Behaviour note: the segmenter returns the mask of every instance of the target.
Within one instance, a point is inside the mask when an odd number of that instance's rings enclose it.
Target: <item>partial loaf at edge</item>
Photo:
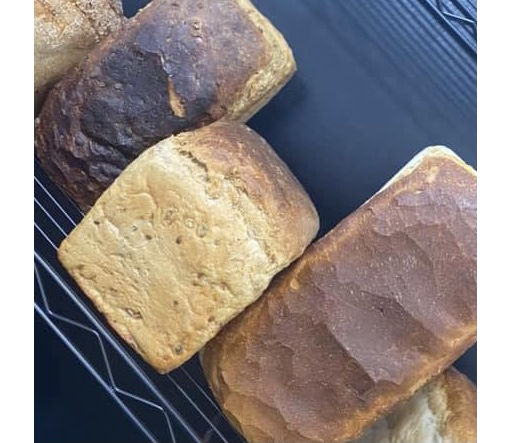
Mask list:
[[[243,124],[232,122],[217,122],[201,129],[169,138],[144,152],[118,177],[60,246],[58,253],[60,261],[117,332],[150,364],[161,373],[168,372],[186,361],[219,331],[221,327],[259,297],[274,276],[302,253],[315,236],[319,226],[318,215],[306,192],[286,166],[262,138]]]
[[[291,50],[283,37],[272,25],[248,0],[153,0],[114,35],[107,38],[89,53],[85,60],[65,77],[48,95],[36,125],[36,153],[49,176],[86,212],[101,194],[132,160],[147,148],[168,136],[203,126],[220,119],[245,121],[274,96],[295,72],[296,66]]]
[[[477,391],[475,386],[468,378],[451,367],[421,389],[411,398],[398,405],[390,414],[379,420],[364,432],[363,436],[350,443],[477,443]]]
[[[439,374],[476,341],[476,225],[477,215],[476,172],[446,148],[434,147],[425,150],[412,160],[390,183],[320,240],[308,247],[304,255],[276,278],[262,297],[231,322],[203,349],[202,362],[206,377],[218,402],[235,427],[251,442],[345,442],[359,437],[366,428]]]
[[[34,93],[35,109],[37,113],[49,88],[54,84],[71,68],[78,64],[91,49],[108,34],[118,29],[124,20],[121,0],[34,0]]]

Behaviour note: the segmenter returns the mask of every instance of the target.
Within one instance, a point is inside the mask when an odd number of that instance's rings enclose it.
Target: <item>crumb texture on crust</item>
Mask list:
[[[206,377],[218,402],[236,427],[250,442],[341,442],[357,439],[368,426],[445,369],[476,341],[476,175],[454,158],[433,153],[423,157],[419,165],[372,198],[320,240],[308,247],[304,255],[273,281],[263,296],[229,324],[205,348],[202,359]]]
[[[272,277],[301,254],[317,233],[319,225],[317,213],[307,194],[288,169],[261,137],[242,124],[219,122],[199,130],[172,137],[147,150],[121,174],[59,248],[59,258],[65,267],[118,333],[159,372],[168,372],[188,359],[216,334],[221,327],[256,299],[268,285]]]
[[[204,126],[222,118],[241,120],[248,117],[286,82],[291,74],[291,52],[279,32],[245,0],[179,0],[173,1],[153,0],[115,34],[106,38],[88,54],[84,61],[53,88],[43,106],[36,129],[36,152],[49,176],[84,210],[88,210],[124,168],[144,150],[170,135]]]
[[[48,89],[70,69],[81,61],[88,51],[107,35],[120,27],[123,21],[123,16],[121,0],[34,0],[34,90],[37,108],[39,107]]]

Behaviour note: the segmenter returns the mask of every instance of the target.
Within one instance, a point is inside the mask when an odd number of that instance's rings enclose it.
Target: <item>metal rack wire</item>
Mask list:
[[[466,0],[421,0],[424,5],[435,17],[439,21],[458,39],[459,43],[475,57],[477,53],[476,40],[477,32],[476,1]]]
[[[123,343],[96,312],[93,307],[60,266],[56,257],[56,249],[63,239],[83,216],[76,206],[48,180],[37,160],[35,160],[34,191],[35,267],[35,310],[89,371],[128,416],[141,430],[149,442],[243,443],[244,439],[230,426],[211,397],[196,357],[178,369],[164,376],[158,374],[148,366]]]

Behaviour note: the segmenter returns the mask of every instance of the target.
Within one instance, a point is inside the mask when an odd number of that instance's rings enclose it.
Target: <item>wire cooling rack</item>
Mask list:
[[[34,168],[34,237],[35,310],[118,404],[127,415],[141,430],[149,442],[241,443],[245,441],[228,423],[211,397],[201,370],[197,357],[167,375],[160,375],[147,365],[123,343],[104,321],[59,264],[56,255],[58,245],[80,220],[83,214],[63,193],[50,182],[36,158]]]

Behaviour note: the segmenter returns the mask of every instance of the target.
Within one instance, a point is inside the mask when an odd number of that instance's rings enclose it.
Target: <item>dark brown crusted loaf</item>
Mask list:
[[[205,348],[202,358],[205,373],[215,397],[234,425],[252,442],[345,442],[356,438],[370,425],[446,368],[476,341],[476,223],[477,217],[476,172],[446,148],[435,147],[423,151],[384,188],[323,238],[309,247],[303,256],[275,279],[262,297],[228,325]]]
[[[107,38],[89,54],[87,58],[52,90],[45,103],[36,126],[36,152],[49,176],[68,193],[82,209],[87,210],[125,167],[145,149],[170,135],[202,126],[222,118],[246,120],[270,99],[287,81],[295,70],[295,63],[290,49],[281,34],[246,0],[153,0],[114,36]]]

